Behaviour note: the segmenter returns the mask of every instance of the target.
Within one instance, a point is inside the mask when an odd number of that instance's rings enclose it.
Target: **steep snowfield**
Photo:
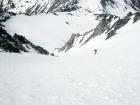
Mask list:
[[[52,14],[53,13],[48,14],[44,14],[28,16],[24,15],[18,15],[14,17],[13,17],[5,23],[4,23],[6,27],[5,28],[10,34],[16,33],[20,34],[26,37],[35,43],[41,46],[42,46],[50,51],[52,51],[56,48],[58,48],[62,47],[72,34],[73,33],[83,33],[96,27],[96,26],[99,22],[93,14],[86,11],[74,11],[76,12],[66,13],[56,13],[56,15]]]
[[[0,53],[0,104],[3,105],[140,105],[140,57],[140,49],[139,45],[140,43],[140,39],[139,32],[140,22],[133,24],[131,20],[128,25],[119,30],[117,35],[106,41],[104,40],[105,34],[95,38],[82,47],[75,46],[75,48],[71,49],[67,54],[61,57],[54,57],[42,56],[33,54],[16,54]],[[94,51],[95,47],[98,51],[98,54],[94,55]]]
[[[114,15],[121,17],[127,16],[126,15],[127,13],[132,12],[136,12],[134,9],[134,7],[138,10],[137,8],[138,8],[138,1],[131,0],[79,0],[79,6],[83,7],[81,8],[83,9],[87,9],[94,12],[95,13],[103,13],[103,12]],[[137,4],[137,7],[134,5],[135,4]],[[133,3],[131,2],[133,1]]]
[[[135,11],[130,4],[131,4],[130,1],[131,0],[79,0],[79,4],[77,4],[81,7],[83,8],[81,9],[86,9],[98,14],[101,13],[105,12],[106,13],[114,15],[121,17],[127,16],[125,15],[130,12],[135,12]],[[127,1],[128,3],[125,2]]]
[[[106,7],[106,12],[110,14],[122,17],[124,17],[129,11],[133,11],[133,10],[130,6],[125,4],[124,1],[120,0],[116,1],[118,0],[116,0],[114,5],[107,4],[109,5],[107,6]],[[113,7],[112,8],[112,6],[113,6]]]
[[[79,4],[77,4],[83,8],[81,9],[87,9],[96,13],[98,12],[99,14],[99,12],[102,8],[101,3],[100,5],[100,0],[79,0]]]
[[[105,3],[107,4],[102,7],[104,7],[103,10],[107,13],[121,17],[123,17],[127,15],[127,13],[131,12],[135,12],[135,11],[132,7],[132,6],[127,4],[126,1],[127,0],[110,0],[111,1],[115,2],[114,3],[108,2]],[[105,1],[105,0],[103,0],[101,1]],[[107,1],[109,1],[109,0],[106,0]]]

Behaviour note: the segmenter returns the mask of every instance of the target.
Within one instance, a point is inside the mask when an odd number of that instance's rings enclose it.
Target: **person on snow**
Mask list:
[[[97,49],[94,49],[94,54],[97,54]]]

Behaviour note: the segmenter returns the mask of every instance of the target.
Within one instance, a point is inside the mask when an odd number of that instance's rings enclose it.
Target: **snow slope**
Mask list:
[[[44,14],[28,16],[24,15],[18,15],[14,17],[13,17],[5,23],[3,24],[7,27],[4,28],[11,34],[16,33],[23,35],[33,42],[41,46],[42,46],[50,51],[52,51],[56,48],[58,48],[62,47],[72,34],[73,33],[83,33],[96,27],[96,26],[99,22],[93,14],[86,11],[76,11],[69,13],[70,12],[60,13],[56,13],[55,15],[51,13],[49,14]]]
[[[108,6],[106,6],[106,8],[105,12],[118,16],[122,17],[126,15],[129,11],[133,11],[133,10],[130,6],[125,4],[124,1],[120,0],[116,0],[114,6],[113,4],[113,8],[112,5],[108,4]]]
[[[3,105],[139,105],[140,103],[140,58],[140,48],[139,46],[140,42],[139,29],[140,25],[140,21],[134,24],[130,21],[129,23],[117,32],[118,34],[109,40],[105,41],[106,35],[102,35],[93,39],[82,47],[75,46],[75,48],[71,49],[65,56],[61,57],[55,57],[42,56],[33,54],[24,54],[20,55],[16,54],[6,54],[0,53],[0,104]],[[94,53],[95,47],[98,51],[96,56]]]
[[[96,13],[98,12],[99,14],[99,12],[102,8],[102,6],[100,2],[100,0],[79,0],[79,4],[77,4],[83,8],[83,9],[87,9]]]

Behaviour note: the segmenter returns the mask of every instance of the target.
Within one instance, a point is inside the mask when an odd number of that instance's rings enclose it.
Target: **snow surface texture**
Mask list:
[[[140,22],[133,24],[131,20],[126,26],[119,30],[117,35],[106,41],[105,42],[106,35],[102,35],[93,39],[82,47],[76,46],[72,49],[64,56],[58,58],[45,56],[26,54],[19,55],[17,54],[0,53],[0,104],[3,105],[140,105],[140,63],[140,46],[139,48],[140,39],[139,32]],[[96,56],[94,53],[94,49],[98,50]]]

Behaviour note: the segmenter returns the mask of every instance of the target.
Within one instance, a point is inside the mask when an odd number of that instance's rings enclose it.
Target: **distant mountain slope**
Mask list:
[[[60,12],[71,11],[76,10],[80,8],[83,9],[85,9],[91,11],[95,13],[100,13],[98,12],[104,13],[102,12],[106,13],[123,17],[124,16],[129,12],[139,11],[140,9],[140,1],[138,0],[1,0],[1,4],[0,4],[4,11],[8,10],[9,11],[17,13],[24,13],[28,15],[36,14],[38,13],[42,13],[47,12],[45,13],[51,12],[62,11]]]
[[[96,37],[101,35],[104,34],[106,35],[105,40],[109,39],[113,36],[117,34],[118,30],[119,30],[125,26],[131,21],[134,23],[138,21],[139,19],[140,21],[140,13],[138,12],[139,13],[132,14],[130,13],[126,16],[124,18],[120,18],[117,16],[107,14],[97,15],[97,19],[101,19],[101,20],[97,26],[93,29],[88,31],[83,34],[72,34],[68,41],[67,41],[63,47],[57,49],[59,53],[60,52],[65,52],[71,49],[76,46],[82,46],[86,44],[88,42]]]
[[[131,6],[131,7],[137,11],[140,11],[140,0],[125,0],[125,2]]]
[[[40,13],[58,11],[58,10],[61,11],[67,11],[76,10],[74,9],[78,8],[75,4],[79,3],[78,2],[77,0],[3,0],[5,1],[1,1],[1,5],[4,11],[9,10],[7,11],[18,13],[24,13],[28,15],[30,15]]]

